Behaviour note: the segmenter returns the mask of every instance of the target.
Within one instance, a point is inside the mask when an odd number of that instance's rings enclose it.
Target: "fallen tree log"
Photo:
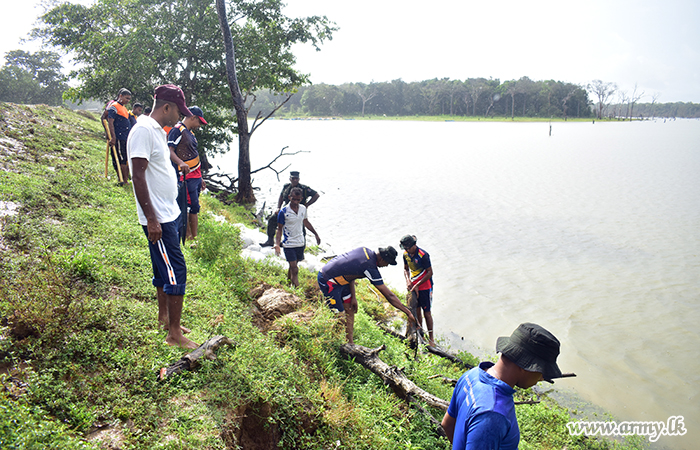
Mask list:
[[[467,363],[461,359],[441,349],[436,346],[426,346],[427,350],[431,353],[441,357],[447,359],[453,363],[461,365],[468,370],[473,368],[474,366]]]
[[[401,340],[406,340],[405,336],[391,329],[385,325],[381,323],[377,322],[376,325],[386,334],[388,334]]]
[[[348,359],[352,358],[363,366],[379,376],[385,384],[389,385],[396,394],[396,395],[405,400],[410,401],[410,396],[421,400],[429,405],[440,409],[446,411],[448,406],[448,402],[429,393],[420,388],[410,380],[395,366],[390,366],[384,362],[378,357],[378,353],[386,348],[385,345],[373,349],[353,344],[345,344],[340,347],[341,355]]]
[[[225,336],[219,335],[209,339],[190,353],[185,355],[179,360],[167,367],[161,368],[158,372],[158,379],[161,380],[185,370],[192,370],[199,365],[199,360],[203,357],[210,360],[217,359],[214,351],[223,345],[237,345]]]
[[[441,378],[444,384],[449,384],[454,387],[458,381],[457,379],[449,378],[441,374],[437,374],[435,375],[429,376],[428,379]]]

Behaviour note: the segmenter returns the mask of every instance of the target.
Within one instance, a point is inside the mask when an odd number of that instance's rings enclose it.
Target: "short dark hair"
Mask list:
[[[143,104],[137,102],[133,104],[133,109],[141,107],[142,108],[143,108]]]
[[[121,88],[118,93],[117,96],[118,97],[122,95],[127,95],[131,96],[132,95],[131,91],[125,88]]]
[[[170,104],[177,108],[177,104],[176,106],[175,103],[168,101],[160,99],[154,99],[154,103],[153,110],[163,108],[166,104]]]
[[[295,188],[292,188],[289,195],[291,196],[297,194],[298,194],[301,196],[303,196],[303,192],[301,188],[297,187],[293,187]]]

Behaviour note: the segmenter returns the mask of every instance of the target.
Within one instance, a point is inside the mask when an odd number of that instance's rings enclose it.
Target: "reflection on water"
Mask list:
[[[291,170],[300,170],[302,181],[323,193],[319,201],[309,209],[311,220],[325,242],[337,253],[359,246],[398,245],[399,238],[406,233],[417,234],[418,245],[430,252],[435,272],[434,312],[436,333],[454,347],[465,345],[477,354],[492,354],[497,336],[508,335],[522,321],[536,321],[552,331],[562,342],[561,368],[579,377],[557,381],[556,387],[575,390],[584,398],[606,408],[621,419],[665,421],[671,415],[683,415],[689,432],[685,437],[662,437],[659,443],[670,448],[693,448],[700,435],[699,391],[700,251],[700,121],[628,123],[554,123],[552,137],[547,123],[445,123],[342,121],[273,121],[264,125],[252,138],[252,167],[265,166],[282,148],[310,151],[293,157]],[[258,175],[255,184],[263,187],[258,197],[274,205],[282,183],[271,172]],[[383,268],[383,276],[396,288],[403,287],[401,268]],[[218,160],[225,170],[235,171],[235,152]]]

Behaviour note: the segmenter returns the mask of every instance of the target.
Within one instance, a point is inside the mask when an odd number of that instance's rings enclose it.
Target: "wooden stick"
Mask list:
[[[106,149],[105,170],[105,177],[108,177],[108,166],[110,155],[110,150],[109,137],[108,137],[106,145]],[[105,127],[106,135],[109,136],[109,131],[108,127],[107,122],[106,120],[103,120],[103,126]]]
[[[219,335],[213,337],[202,344],[196,349],[191,352],[169,366],[161,368],[158,372],[158,379],[161,380],[185,370],[191,370],[199,365],[199,360],[203,357],[212,360],[216,359],[215,350],[222,345],[237,345],[225,336]]]
[[[105,165],[105,176],[107,176],[107,170],[109,155],[109,150],[111,146],[113,153],[117,169],[118,176],[120,183],[124,182],[120,164],[116,149],[116,147],[110,144],[111,138],[111,134],[109,129],[109,125],[106,119],[103,119],[103,125],[104,125],[108,140],[107,145],[107,159]]]
[[[117,168],[118,176],[120,183],[124,183],[123,175],[121,169],[121,164],[120,164],[116,148],[115,146],[111,146],[115,160]]]

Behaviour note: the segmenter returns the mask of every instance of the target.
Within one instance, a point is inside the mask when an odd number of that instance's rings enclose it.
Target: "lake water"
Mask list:
[[[665,421],[671,416],[684,416],[687,435],[661,438],[658,444],[675,449],[698,448],[700,440],[700,199],[700,121],[690,120],[620,123],[553,123],[550,137],[548,123],[487,123],[375,121],[271,121],[264,124],[251,138],[253,169],[265,165],[283,148],[307,151],[276,163],[278,170],[291,163],[278,182],[271,170],[254,176],[258,199],[274,205],[290,170],[300,170],[302,182],[321,192],[320,200],[310,208],[310,219],[329,250],[337,254],[359,246],[396,246],[404,233],[416,234],[419,246],[430,252],[435,274],[434,307],[435,331],[445,345],[493,356],[496,337],[510,334],[521,321],[540,323],[555,334],[563,344],[559,364],[564,372],[576,372],[577,378],[558,380],[554,388],[571,391],[612,413],[618,420]],[[402,266],[383,268],[383,277],[395,288],[403,289]],[[236,173],[236,151],[215,161],[224,171]]]

